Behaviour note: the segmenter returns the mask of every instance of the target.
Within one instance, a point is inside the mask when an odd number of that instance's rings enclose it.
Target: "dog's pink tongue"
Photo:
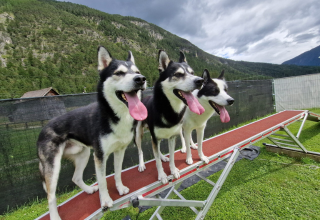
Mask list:
[[[223,106],[221,106],[217,105],[219,109],[220,113],[220,116],[221,122],[226,123],[230,121],[230,117],[225,107]]]
[[[186,100],[188,104],[189,109],[193,112],[199,115],[201,115],[205,110],[198,101],[193,95],[191,92],[185,92],[181,91],[181,92],[183,96]]]
[[[129,110],[130,115],[136,120],[140,120],[139,121],[146,119],[148,114],[147,110],[143,103],[140,100],[135,92],[131,93],[126,93],[124,92],[126,98],[128,102]]]

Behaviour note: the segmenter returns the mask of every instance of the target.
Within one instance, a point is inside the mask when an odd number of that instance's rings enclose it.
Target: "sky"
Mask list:
[[[161,27],[174,34],[186,39],[201,49],[211,54],[218,56],[235,60],[280,64],[320,45],[320,0],[208,0],[89,0],[67,0],[67,1],[87,6],[111,14],[119,14],[125,16],[132,16],[137,17]]]

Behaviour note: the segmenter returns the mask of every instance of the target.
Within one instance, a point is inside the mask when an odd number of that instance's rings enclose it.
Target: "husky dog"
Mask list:
[[[141,74],[135,64],[134,58],[131,52],[129,52],[127,61],[120,61],[112,58],[110,53],[103,47],[98,47],[98,69],[100,72],[100,79],[97,88],[98,92],[97,97],[97,102],[74,110],[53,119],[42,129],[37,142],[38,154],[40,160],[39,167],[41,175],[43,179],[43,186],[47,194],[50,216],[51,219],[60,219],[57,209],[56,198],[55,193],[59,175],[62,157],[68,158],[74,162],[75,170],[72,180],[77,185],[84,191],[89,194],[96,192],[99,188],[101,208],[106,209],[113,206],[113,202],[108,193],[106,179],[106,162],[109,155],[114,152],[114,160],[115,180],[117,189],[120,195],[127,194],[130,190],[121,182],[121,172],[124,153],[127,146],[133,138],[136,124],[136,120],[144,120],[147,116],[147,108],[140,102],[141,93],[146,87],[146,78]],[[94,155],[95,167],[98,184],[98,186],[89,187],[83,181],[83,173],[90,155],[90,147],[94,148]]]
[[[154,86],[153,95],[142,100],[143,104],[148,108],[148,118],[144,121],[139,121],[136,130],[135,142],[138,148],[139,154],[139,166],[138,170],[141,172],[146,169],[143,159],[143,154],[141,148],[141,141],[143,133],[143,127],[145,126],[149,128],[151,134],[153,151],[155,157],[158,174],[158,179],[164,184],[168,182],[167,177],[162,167],[161,158],[167,161],[168,158],[162,156],[160,150],[160,143],[161,139],[169,139],[169,146],[170,160],[169,164],[171,173],[176,178],[180,177],[179,171],[175,166],[174,160],[175,140],[181,129],[183,116],[188,106],[191,111],[197,114],[202,114],[204,110],[197,100],[192,94],[191,92],[196,89],[200,89],[203,83],[203,79],[194,75],[192,68],[188,65],[184,54],[180,52],[179,62],[174,62],[170,60],[166,52],[159,50],[159,68],[160,75]]]
[[[204,131],[207,122],[211,116],[216,115],[220,115],[221,122],[226,123],[230,121],[230,118],[225,106],[231,105],[234,103],[234,99],[228,95],[227,91],[228,87],[225,81],[224,76],[224,69],[221,73],[219,77],[215,79],[210,78],[209,70],[205,69],[202,76],[204,80],[203,87],[199,90],[195,90],[193,94],[198,100],[200,104],[204,107],[205,111],[203,114],[199,115],[195,114],[191,111],[187,109],[184,118],[183,123],[184,139],[181,131],[180,135],[182,144],[181,152],[187,152],[186,163],[191,164],[193,163],[190,146],[190,141],[192,149],[198,149],[199,158],[206,163],[209,163],[209,159],[203,154],[202,150],[202,146]],[[196,128],[197,136],[197,140],[198,146],[195,145],[192,140],[191,133]]]

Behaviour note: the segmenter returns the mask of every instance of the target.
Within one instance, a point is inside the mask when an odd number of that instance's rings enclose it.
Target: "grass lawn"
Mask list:
[[[252,161],[243,159],[236,163],[231,171],[209,211],[205,219],[306,219],[320,219],[320,163],[307,158],[299,159],[291,158],[283,155],[267,152],[262,143],[270,141],[264,139],[254,145],[261,147],[261,153],[258,158]],[[0,219],[34,219],[48,210],[47,200],[42,200],[33,202],[1,216]],[[320,124],[315,122],[307,121],[299,140],[308,150],[320,152]],[[103,219],[121,219],[128,215],[133,219],[149,219],[156,207],[139,214],[139,209],[130,207],[125,209],[105,213]],[[182,191],[181,194],[188,199],[197,199],[202,200],[206,199],[212,188],[212,186],[203,181],[201,181]],[[195,219],[195,214],[188,208],[166,207],[161,215],[163,219]],[[58,204],[80,191],[78,188],[70,192],[58,196]],[[299,122],[289,126],[290,131],[295,135],[298,131],[300,124]],[[210,176],[209,179],[216,182],[222,171]],[[320,114],[320,109],[312,109],[313,112]]]

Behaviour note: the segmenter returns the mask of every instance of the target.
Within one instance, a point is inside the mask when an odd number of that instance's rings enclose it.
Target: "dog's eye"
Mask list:
[[[123,75],[126,74],[122,71],[117,71],[119,72],[115,72],[114,75],[121,76],[119,75]]]
[[[194,75],[194,72],[191,72],[191,75]]]
[[[186,74],[180,73],[175,73],[175,76],[178,77],[182,77]]]

